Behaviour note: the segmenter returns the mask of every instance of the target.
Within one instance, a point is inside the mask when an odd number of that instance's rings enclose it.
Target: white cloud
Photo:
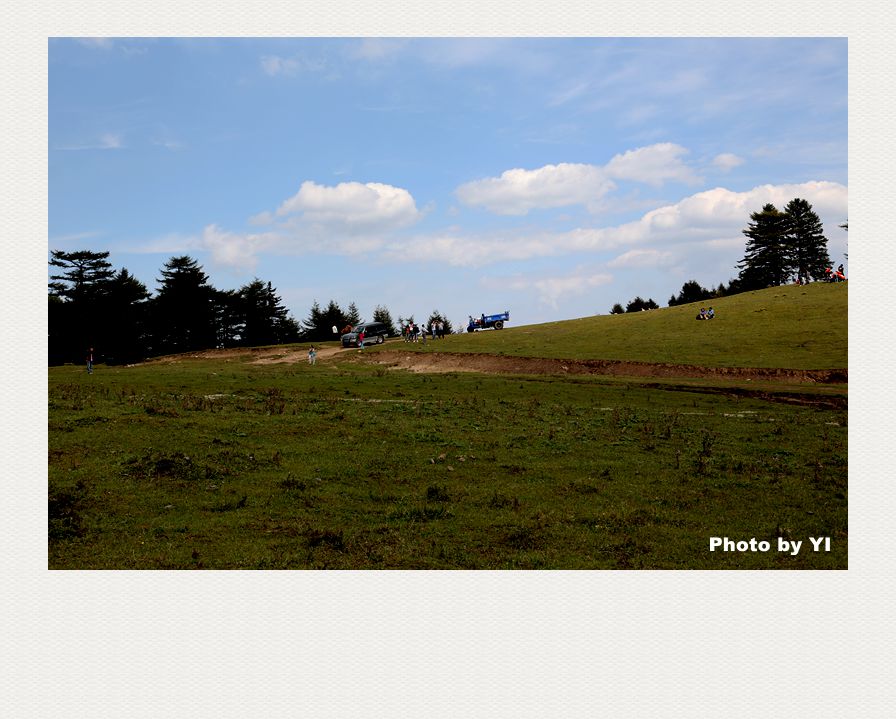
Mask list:
[[[408,41],[399,39],[388,38],[364,38],[358,45],[353,48],[352,56],[360,59],[377,61],[393,57],[402,51],[406,46]]]
[[[729,171],[734,168],[739,166],[744,163],[744,159],[732,153],[722,153],[713,158],[712,163],[715,167],[725,172]]]
[[[634,249],[626,252],[607,263],[607,266],[613,268],[638,268],[659,267],[668,266],[674,262],[674,258],[673,253],[654,249]]]
[[[332,186],[319,185],[312,181],[304,181],[297,194],[283,202],[276,212],[277,216],[300,215],[303,222],[329,226],[337,229],[363,231],[383,231],[405,227],[417,221],[423,215],[417,209],[414,199],[407,190],[382,183],[369,183],[347,182]]]
[[[637,181],[658,187],[668,181],[681,182],[691,184],[701,181],[690,168],[680,159],[688,153],[688,149],[673,143],[660,143],[654,145],[638,148],[613,157],[605,167],[606,174],[614,179]]]
[[[499,177],[487,178],[469,182],[458,187],[454,193],[466,205],[482,207],[500,215],[523,215],[534,209],[545,209],[576,205],[582,205],[595,214],[606,206],[601,200],[617,187],[612,180],[624,180],[658,186],[670,181],[692,184],[701,180],[682,159],[689,151],[674,143],[660,143],[629,151],[615,156],[603,167],[589,164],[569,163],[551,164],[532,170],[516,168],[503,172]]]
[[[98,49],[107,50],[111,49],[115,46],[114,39],[103,37],[84,37],[82,38],[77,38],[77,42],[84,46]]]
[[[57,146],[57,150],[73,151],[94,150],[115,150],[122,149],[124,146],[121,136],[115,133],[104,133],[97,141],[90,143],[78,145],[73,145]]]
[[[493,286],[502,284],[507,290],[528,291],[535,290],[540,302],[556,309],[562,298],[581,296],[587,293],[590,289],[611,283],[613,279],[612,275],[605,273],[597,273],[579,269],[571,274],[559,276],[547,277],[542,276],[532,277],[517,276],[504,280],[498,280],[494,278],[488,278],[483,281]]]
[[[284,57],[273,55],[260,57],[260,64],[264,73],[273,77],[280,76],[293,77],[297,75],[301,72],[309,72],[320,73],[326,69],[326,65],[324,61],[298,57]]]
[[[249,224],[258,226],[261,225],[271,225],[274,221],[274,215],[268,211],[264,211],[252,216],[248,220]]]
[[[298,61],[292,58],[284,58],[277,56],[263,56],[260,60],[261,67],[266,74],[271,76],[284,75],[291,76],[296,74],[299,69],[299,65]]]
[[[212,260],[217,264],[238,269],[253,269],[257,263],[256,253],[261,237],[256,235],[249,235],[227,232],[212,224],[205,227],[202,234],[202,246],[211,253]]]
[[[456,195],[464,204],[483,207],[498,214],[507,215],[523,215],[536,208],[551,208],[579,204],[588,205],[597,201],[615,187],[600,169],[594,165],[562,163],[557,165],[548,165],[535,170],[516,169],[506,170],[499,178],[488,178],[467,183],[457,188]]]
[[[575,229],[565,232],[535,232],[510,236],[502,234],[463,235],[456,233],[417,236],[401,242],[394,242],[384,247],[384,257],[395,261],[444,262],[457,266],[480,266],[494,263],[582,253],[598,253],[624,249],[623,254],[613,260],[618,267],[668,263],[673,260],[668,247],[680,245],[743,248],[743,230],[749,222],[749,215],[770,202],[781,209],[795,197],[806,199],[824,222],[826,226],[848,216],[847,203],[848,191],[845,186],[831,182],[809,182],[789,185],[764,185],[745,192],[716,188],[689,196],[676,203],[651,210],[635,221],[612,227]]]

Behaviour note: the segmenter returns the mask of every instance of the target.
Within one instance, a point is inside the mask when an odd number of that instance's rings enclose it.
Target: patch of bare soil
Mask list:
[[[576,375],[601,375],[664,378],[698,378],[756,380],[775,380],[804,383],[846,383],[849,379],[847,369],[821,370],[762,368],[716,367],[612,360],[574,360],[518,357],[460,353],[411,353],[396,351],[383,351],[371,356],[380,362],[396,368],[408,369],[417,372],[458,372],[462,371],[492,373]]]
[[[234,359],[249,360],[253,364],[294,363],[307,360],[307,349],[297,350],[274,347],[264,348],[233,348],[204,350],[164,356],[147,360],[146,363],[158,363],[171,364],[193,359]],[[317,359],[321,360],[336,355],[342,350],[338,347],[317,348]]]
[[[392,367],[423,373],[457,372],[505,373],[510,374],[603,375],[654,378],[721,379],[747,381],[766,380],[807,384],[841,384],[849,382],[847,369],[817,370],[718,367],[606,360],[566,360],[501,356],[480,354],[445,353],[428,354],[387,351],[370,355],[374,360]],[[847,409],[848,398],[844,396],[821,396],[816,393],[777,390],[772,392],[742,387],[711,387],[663,383],[652,385],[663,390],[723,394],[761,399],[768,401],[833,409]]]

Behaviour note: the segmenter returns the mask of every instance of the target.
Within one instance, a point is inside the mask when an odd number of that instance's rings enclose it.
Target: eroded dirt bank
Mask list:
[[[386,350],[369,355],[376,361],[393,367],[420,372],[457,372],[462,371],[492,373],[535,374],[602,375],[665,378],[700,378],[758,380],[776,380],[805,383],[843,384],[848,381],[848,369],[816,370],[717,367],[608,360],[568,360],[518,357],[465,353],[433,353],[403,352],[399,350]]]

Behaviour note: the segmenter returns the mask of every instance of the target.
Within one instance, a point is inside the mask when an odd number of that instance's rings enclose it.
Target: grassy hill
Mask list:
[[[806,286],[784,286],[746,293],[706,302],[631,314],[586,317],[579,319],[452,336],[443,342],[412,347],[420,351],[478,352],[533,357],[618,360],[711,366],[807,369],[847,368],[848,283],[828,284],[817,283]],[[706,322],[694,320],[701,306],[711,305],[716,310],[716,319]]]

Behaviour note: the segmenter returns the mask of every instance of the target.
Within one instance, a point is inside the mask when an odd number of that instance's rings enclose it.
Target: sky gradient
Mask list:
[[[457,324],[471,314],[511,311],[510,326],[607,313],[614,303],[650,296],[663,307],[688,279],[713,287],[736,276],[749,215],[770,201],[780,209],[795,196],[807,199],[822,219],[834,262],[845,262],[847,207],[847,42],[845,38],[329,39],[57,39],[49,41],[49,250],[108,250],[113,267],[125,267],[154,291],[165,260],[181,253],[197,258],[218,289],[235,289],[256,277],[272,283],[296,319],[304,320],[313,301],[355,303],[366,320],[380,304],[397,316],[425,318],[436,308]]]

